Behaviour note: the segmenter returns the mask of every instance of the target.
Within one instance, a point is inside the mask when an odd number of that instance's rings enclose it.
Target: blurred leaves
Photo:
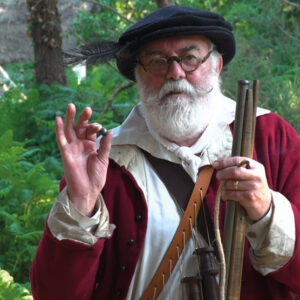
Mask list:
[[[12,130],[8,130],[0,136],[0,241],[0,267],[4,268],[14,275],[17,281],[24,283],[28,281],[28,270],[34,256],[37,245],[41,237],[45,220],[57,193],[57,181],[53,180],[46,172],[42,163],[34,164],[27,159],[33,154],[27,151],[24,143],[14,141]]]
[[[14,280],[12,276],[6,271],[0,268],[0,300],[14,300],[18,299],[23,300],[32,300],[33,298],[30,294],[29,290],[23,285],[14,282]]]

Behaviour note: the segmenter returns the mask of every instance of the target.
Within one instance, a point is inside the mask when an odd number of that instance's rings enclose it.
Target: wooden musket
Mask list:
[[[226,300],[236,300],[240,299],[242,272],[244,251],[246,224],[246,215],[245,211],[241,205],[234,201],[228,201],[226,211],[223,241],[226,265]],[[232,156],[243,156],[252,158],[253,153],[255,129],[256,112],[258,97],[258,92],[259,82],[255,80],[253,83],[253,93],[249,86],[249,82],[245,80],[238,80],[238,89],[236,113],[235,117],[233,141]]]

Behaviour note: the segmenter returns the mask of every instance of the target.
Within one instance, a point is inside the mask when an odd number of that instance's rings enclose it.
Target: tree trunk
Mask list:
[[[58,82],[62,84],[66,84],[66,78],[63,63],[63,59],[61,51],[62,45],[61,18],[57,8],[57,0],[27,0],[27,6],[30,12],[31,34],[34,46],[35,66],[35,78],[37,82],[44,83],[49,85],[54,82]]]
[[[173,0],[156,0],[157,5],[159,8],[172,5],[176,5],[175,4]]]

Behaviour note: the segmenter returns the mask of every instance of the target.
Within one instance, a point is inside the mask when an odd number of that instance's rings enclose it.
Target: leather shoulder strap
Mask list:
[[[162,290],[164,285],[170,277],[171,273],[179,258],[182,252],[185,243],[189,238],[191,234],[191,228],[190,221],[193,227],[195,224],[195,215],[197,218],[202,202],[200,195],[200,191],[202,191],[202,197],[204,198],[210,183],[211,178],[213,171],[213,167],[207,167],[209,168],[202,169],[199,175],[186,209],[182,219],[171,243],[153,278],[150,283],[140,300],[148,300],[156,299]]]
[[[195,184],[191,178],[181,165],[167,160],[158,158],[153,156],[149,153],[141,149],[144,154],[166,187],[169,192],[175,199],[184,212],[185,210],[195,185]],[[215,236],[213,228],[213,224],[206,203],[205,199],[201,206],[200,211],[197,218],[197,227],[198,231],[208,244],[210,245],[212,244],[215,248]],[[215,255],[218,257],[217,251],[215,251]]]

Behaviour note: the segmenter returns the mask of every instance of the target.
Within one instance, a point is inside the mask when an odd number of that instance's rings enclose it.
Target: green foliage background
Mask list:
[[[87,105],[94,109],[93,121],[99,122],[111,129],[121,123],[138,100],[136,87],[128,88],[119,93],[107,111],[103,113],[105,105],[116,89],[128,82],[118,74],[114,65],[89,67],[87,78],[79,84],[71,69],[67,69],[68,86],[55,85],[49,86],[34,84],[33,65],[28,63],[17,63],[4,66],[18,86],[0,96],[0,259],[0,299],[31,299],[28,272],[44,227],[45,219],[58,192],[58,183],[63,174],[62,166],[55,139],[54,120],[57,115],[64,116],[67,104],[71,102],[75,103],[79,112]],[[235,59],[223,70],[223,92],[231,98],[235,98],[238,79],[259,79],[261,83],[260,94],[260,106],[268,108],[284,117],[288,121],[300,132],[300,9],[280,0],[265,1],[261,0],[235,1],[226,0],[216,1],[190,1],[180,0],[177,4],[211,10],[221,14],[235,26],[234,30],[237,42],[237,51]],[[131,24],[124,17],[133,21],[156,9],[156,4],[152,1],[126,1],[98,0],[118,11],[123,17],[106,8],[95,6],[95,12],[80,11],[74,23],[73,29],[78,38],[78,43],[99,38],[115,39]]]

